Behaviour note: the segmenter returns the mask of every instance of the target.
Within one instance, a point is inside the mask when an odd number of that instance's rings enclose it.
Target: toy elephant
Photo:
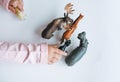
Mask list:
[[[70,55],[68,55],[65,59],[66,64],[69,66],[71,66],[78,62],[83,56],[86,52],[87,50],[88,42],[86,38],[86,34],[87,33],[83,32],[78,34],[78,38],[80,41],[80,45],[71,52]]]

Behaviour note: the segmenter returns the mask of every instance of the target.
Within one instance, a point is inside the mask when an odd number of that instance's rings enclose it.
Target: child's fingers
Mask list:
[[[24,11],[23,6],[23,1],[22,0],[18,2],[20,3],[17,5],[17,6],[20,11]]]
[[[56,62],[56,60],[52,60],[48,61],[48,64],[52,64]]]
[[[60,60],[61,59],[61,55],[57,55],[59,54],[56,55],[52,58],[56,58],[54,59]]]
[[[51,65],[53,63],[50,61],[48,61],[48,64]]]
[[[20,4],[18,6],[22,12],[23,11],[24,11],[23,7],[24,3],[23,5],[23,0],[20,0]]]
[[[67,56],[67,52],[66,54],[65,52],[61,50],[56,48],[54,52],[60,55],[62,55]]]
[[[15,9],[13,9],[15,8],[11,6],[7,7],[10,8],[8,9],[14,13],[16,13]]]
[[[61,59],[61,55],[59,55],[56,53],[54,53],[54,56],[48,59],[49,64],[55,63],[56,62]]]
[[[53,45],[49,45],[55,48],[58,48],[59,46],[59,44],[51,44]]]
[[[53,63],[49,61],[48,60],[48,64],[51,65]]]
[[[21,0],[13,0],[15,1],[11,1],[10,4],[11,5],[15,8],[17,8],[21,11],[24,11],[23,6],[23,1]]]
[[[11,4],[13,7],[17,7],[18,5],[18,1],[13,1],[15,2],[11,2]]]
[[[48,61],[48,64],[52,64],[58,61],[57,59],[52,59]]]
[[[22,13],[24,10],[22,5],[18,5],[18,8]]]

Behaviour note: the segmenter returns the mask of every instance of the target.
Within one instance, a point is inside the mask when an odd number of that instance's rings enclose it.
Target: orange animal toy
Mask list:
[[[61,45],[64,41],[65,38],[65,40],[69,40],[71,36],[77,27],[77,26],[79,22],[83,17],[83,15],[81,13],[79,16],[73,23],[70,27],[71,28],[64,32],[64,33],[61,40]]]

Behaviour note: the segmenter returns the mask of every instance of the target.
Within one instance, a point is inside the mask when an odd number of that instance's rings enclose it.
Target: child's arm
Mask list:
[[[65,55],[67,53],[60,51],[62,50],[60,50],[55,46],[51,46],[53,47],[46,45],[48,44],[43,43],[45,44],[30,44],[16,43],[0,42],[0,60],[4,61],[21,63],[30,63],[34,64],[38,63],[42,63],[46,64],[47,63],[52,64],[59,60],[61,56],[61,55]]]
[[[24,63],[47,63],[48,49],[48,45],[46,44],[30,44],[16,43],[1,42],[0,43],[0,60],[3,60],[11,62]]]

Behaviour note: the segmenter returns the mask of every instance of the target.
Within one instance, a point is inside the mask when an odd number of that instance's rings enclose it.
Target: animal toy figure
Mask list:
[[[65,59],[66,64],[69,66],[71,66],[78,62],[83,56],[86,52],[87,50],[88,42],[86,38],[86,34],[87,33],[83,32],[78,34],[78,38],[80,41],[80,45],[71,52],[70,55],[68,55]]]
[[[73,23],[70,27],[70,29],[66,30],[63,35],[61,41],[61,45],[64,41],[64,39],[67,40],[69,40],[71,36],[77,27],[77,26],[79,22],[83,17],[83,15],[81,13],[79,16]]]
[[[65,9],[67,13],[64,13],[64,17],[59,18],[55,19],[50,23],[49,23],[45,29],[44,29],[42,33],[42,37],[46,39],[50,39],[53,35],[53,33],[57,30],[61,30],[62,28],[61,29],[62,25],[65,29],[66,27],[66,25],[71,24],[73,23],[73,19],[72,19],[68,16],[70,13],[71,15],[74,10],[72,10],[72,6],[74,6],[70,3],[66,5],[65,8]]]
[[[60,50],[65,51],[66,47],[67,47],[71,44],[71,40],[67,40],[64,45],[60,46],[59,49],[62,49]]]

